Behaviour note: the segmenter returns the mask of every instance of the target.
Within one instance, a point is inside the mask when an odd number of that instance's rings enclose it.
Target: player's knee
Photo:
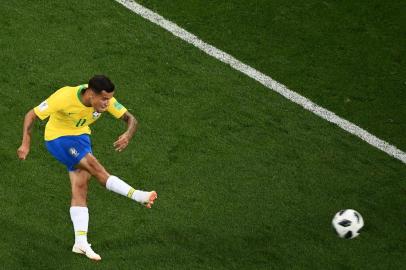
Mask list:
[[[83,191],[87,190],[88,185],[87,181],[78,181],[74,183],[73,186],[75,190]]]
[[[87,159],[87,168],[91,175],[95,176],[99,181],[101,184],[105,185],[105,181],[106,182],[109,175],[107,171],[105,169],[98,161],[93,155],[89,155]]]
[[[104,169],[102,165],[99,162],[94,156],[91,156],[91,158],[89,158],[88,162],[89,164],[92,168],[94,170],[101,171],[99,170]]]
[[[96,165],[95,163],[93,167],[92,165],[92,168],[94,172],[94,176],[95,176],[100,179],[101,178],[103,178],[107,173],[107,172],[103,166],[98,163]]]

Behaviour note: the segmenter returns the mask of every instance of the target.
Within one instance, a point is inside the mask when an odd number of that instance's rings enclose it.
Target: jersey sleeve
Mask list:
[[[107,111],[116,118],[119,118],[124,115],[125,112],[127,112],[127,109],[113,97],[110,100],[110,102]]]
[[[60,89],[54,93],[40,104],[36,107],[34,109],[35,114],[42,120],[46,119],[48,117],[53,113],[61,109],[61,104],[63,104],[63,102],[62,97],[60,93],[62,89]]]

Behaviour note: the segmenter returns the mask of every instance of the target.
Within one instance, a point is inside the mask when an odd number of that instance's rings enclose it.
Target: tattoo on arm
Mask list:
[[[129,118],[128,112],[124,113],[124,114],[121,118],[123,121],[128,122]]]
[[[133,115],[127,111],[124,114],[121,118],[123,121],[127,123],[127,132],[130,134],[131,138],[136,131],[138,122],[137,121]]]

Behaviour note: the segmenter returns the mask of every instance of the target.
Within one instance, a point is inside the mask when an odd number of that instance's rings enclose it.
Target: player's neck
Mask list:
[[[80,93],[79,98],[80,96],[80,100],[84,106],[85,105],[87,107],[92,107],[90,100],[90,94],[88,88],[86,89]]]

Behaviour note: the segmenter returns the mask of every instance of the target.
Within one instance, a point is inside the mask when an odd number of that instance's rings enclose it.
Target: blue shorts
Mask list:
[[[92,153],[90,137],[88,134],[81,134],[83,135],[71,136],[63,136],[49,141],[45,141],[46,148],[56,159],[67,167],[68,171],[74,171],[76,166],[84,156],[88,153]]]

